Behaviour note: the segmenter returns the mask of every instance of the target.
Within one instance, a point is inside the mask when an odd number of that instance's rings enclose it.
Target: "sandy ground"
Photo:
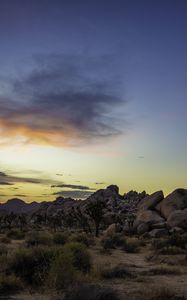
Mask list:
[[[163,255],[155,258],[149,244],[148,246],[142,247],[139,253],[127,253],[122,250],[117,249],[111,250],[111,254],[101,254],[100,240],[96,240],[96,245],[91,247],[89,250],[91,254],[94,268],[92,274],[91,281],[106,287],[111,287],[118,291],[122,299],[122,300],[129,299],[135,300],[143,289],[155,289],[165,287],[172,291],[177,295],[187,297],[187,262],[184,255],[175,255],[171,256]],[[99,275],[103,269],[116,267],[114,266],[120,266],[125,268],[135,275],[135,278],[115,279],[101,279]],[[13,299],[20,300],[50,300],[54,298],[44,294],[40,295],[25,291],[24,293],[11,297],[5,297],[0,299],[13,300]],[[158,267],[175,268],[181,274],[162,275],[154,275],[150,274],[150,270]],[[17,248],[22,247],[23,241],[13,241],[9,246],[12,250]],[[153,256],[151,260],[146,259],[151,256]]]

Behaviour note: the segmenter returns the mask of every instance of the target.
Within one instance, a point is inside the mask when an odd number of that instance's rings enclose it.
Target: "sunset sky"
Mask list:
[[[116,183],[120,188],[121,194],[130,190],[153,192],[162,189],[166,195],[179,186],[187,189],[187,0],[97,0],[93,1],[73,0],[0,0],[0,202],[15,197],[30,201],[52,200],[60,195],[84,198],[97,189]]]

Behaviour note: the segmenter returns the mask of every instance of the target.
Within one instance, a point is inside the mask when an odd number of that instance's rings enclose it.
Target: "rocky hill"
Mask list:
[[[36,202],[28,203],[27,203],[20,199],[16,198],[6,201],[8,202],[1,204],[0,205],[0,214],[10,213],[12,212],[16,214],[23,213],[27,213],[32,211],[33,212],[38,209],[39,209],[40,205],[41,204]]]
[[[130,230],[136,232],[140,235],[155,237],[164,236],[173,230],[179,232],[187,230],[187,189],[177,189],[165,198],[162,191],[158,191],[150,195],[146,194],[146,192],[138,193],[135,191],[131,191],[123,195],[123,196],[119,194],[119,189],[116,185],[112,185],[104,189],[98,190],[85,200],[75,200],[71,198],[67,198],[59,197],[55,200],[51,202],[45,202],[41,203],[33,202],[29,204],[19,199],[12,199],[3,204],[0,205],[0,212],[8,213],[13,212],[18,214],[23,213],[29,214],[31,221],[36,220],[39,216],[42,221],[59,219],[61,226],[67,226],[67,224],[73,224],[73,222],[82,221],[84,226],[90,226],[90,217],[88,211],[88,207],[93,204],[97,209],[97,205],[102,211],[102,223],[103,228],[106,228],[112,224],[120,224],[124,231],[128,232]]]

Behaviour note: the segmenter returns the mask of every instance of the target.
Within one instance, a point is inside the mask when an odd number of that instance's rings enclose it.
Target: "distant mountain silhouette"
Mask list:
[[[41,203],[34,202],[30,203],[26,203],[22,200],[17,198],[15,198],[8,200],[6,203],[0,204],[0,213],[2,214],[3,212],[8,213],[12,212],[15,213],[26,213],[34,211],[40,207]]]

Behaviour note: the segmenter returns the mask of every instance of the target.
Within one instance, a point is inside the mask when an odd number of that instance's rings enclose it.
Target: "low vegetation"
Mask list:
[[[185,299],[182,294],[178,296],[169,289],[163,288],[158,288],[158,283],[152,292],[144,288],[146,280],[154,282],[153,278],[162,278],[166,275],[168,280],[172,280],[172,276],[185,276],[186,269],[182,270],[181,261],[186,265],[185,260],[187,255],[186,250],[186,237],[174,234],[166,238],[150,240],[145,241],[134,236],[127,236],[122,233],[117,233],[108,235],[103,235],[98,238],[88,233],[77,231],[57,231],[41,229],[23,230],[12,228],[1,234],[0,239],[0,296],[14,295],[18,293],[24,293],[25,290],[36,291],[40,294],[45,293],[52,295],[52,299],[64,300],[102,300],[106,299],[121,300],[151,300],[164,299],[181,300]],[[169,258],[172,262],[173,256],[177,254],[180,256],[179,264],[174,266],[163,263],[154,262],[152,259],[146,260],[146,257]],[[129,283],[134,286],[135,292],[131,291],[127,293]],[[111,288],[118,282],[115,289]],[[141,258],[140,263],[136,261]],[[140,288],[139,292],[136,291]]]

